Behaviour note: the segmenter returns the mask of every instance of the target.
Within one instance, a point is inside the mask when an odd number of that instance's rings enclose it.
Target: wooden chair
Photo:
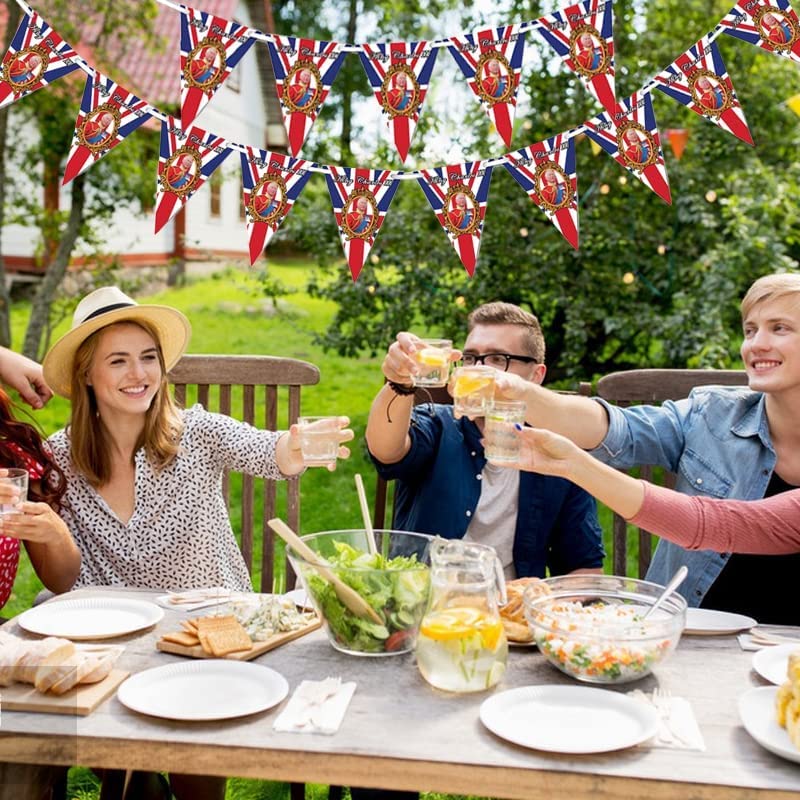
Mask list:
[[[746,372],[738,370],[662,369],[636,369],[611,373],[600,378],[596,384],[595,395],[611,403],[623,407],[639,404],[659,404],[667,400],[678,400],[687,397],[693,388],[706,385],[747,386]],[[613,516],[613,533],[612,572],[617,575],[627,575],[627,545],[628,537],[626,520],[616,513]],[[638,558],[638,577],[645,577],[652,555],[652,535],[639,527],[637,531],[639,545]],[[653,482],[653,466],[643,465],[638,468],[640,477]],[[664,472],[664,485],[673,488],[675,481],[675,474]],[[581,383],[581,394],[588,394],[592,384]]]
[[[288,428],[299,417],[301,387],[318,384],[320,375],[319,369],[310,363],[294,359],[264,356],[216,355],[184,355],[168,375],[174,387],[176,401],[183,406],[199,401],[207,410],[229,415],[248,423],[271,430]],[[272,592],[274,579],[274,534],[265,523],[276,514],[278,486],[284,487],[286,494],[286,521],[292,529],[299,530],[299,482],[263,480],[263,513],[256,520],[255,481],[252,476],[243,475],[241,501],[241,550],[249,571],[253,574],[254,537],[259,529],[262,544],[260,592]],[[291,587],[294,577],[288,562],[284,562],[286,570],[286,587]],[[256,422],[256,408],[263,401],[264,407],[263,421]],[[227,504],[229,500],[229,481],[226,475],[223,488]],[[241,411],[233,410],[234,399],[238,400],[241,393]]]

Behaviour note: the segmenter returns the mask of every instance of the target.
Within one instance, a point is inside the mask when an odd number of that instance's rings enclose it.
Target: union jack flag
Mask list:
[[[394,144],[402,161],[406,160],[413,135],[427,91],[437,52],[437,48],[429,48],[427,42],[392,42],[373,45],[364,44],[361,60],[393,138]]]
[[[194,126],[187,131],[181,128],[178,120],[170,116],[162,124],[155,210],[155,230],[156,234],[188,201],[213,173],[230,153],[231,149],[224,138],[208,133]]]
[[[181,15],[180,65],[181,75],[181,124],[185,127],[192,123],[204,108],[256,40],[248,36],[249,29],[245,26],[190,7],[185,7]]]
[[[519,31],[520,25],[516,24],[487,29],[457,37],[450,37],[452,44],[448,48],[462,72],[507,147],[511,147],[516,101],[525,46],[525,33]]]
[[[587,0],[539,19],[538,31],[561,57],[568,67],[582,78],[587,88],[607,111],[613,111],[616,104],[615,89],[615,80],[612,0]]]
[[[485,162],[477,161],[420,171],[423,177],[417,179],[450,241],[469,275],[473,275],[477,261],[491,178],[492,167],[484,166]]]
[[[775,54],[800,62],[800,22],[797,15],[786,0],[738,0],[737,4],[720,22],[724,32]]]
[[[307,168],[310,162],[285,155],[246,146],[246,152],[241,153],[244,197],[251,266],[256,261],[288,214],[312,174]]]
[[[63,179],[65,185],[99,160],[151,117],[148,104],[109,78],[93,70],[87,78]]]
[[[0,66],[0,108],[9,105],[71,72],[79,67],[80,57],[35,11],[24,15]]]
[[[390,204],[399,184],[390,171],[330,166],[326,179],[341,240],[353,280],[357,280],[376,237],[383,223]]]
[[[574,248],[578,248],[578,203],[577,180],[574,138],[562,133],[536,144],[506,155],[503,165],[528,194],[531,200],[541,208],[560,232]]]
[[[705,118],[749,144],[753,143],[743,111],[735,93],[732,82],[716,43],[705,36],[655,78],[657,88]]]
[[[587,136],[598,144],[619,163],[627,169],[666,202],[671,204],[671,195],[656,121],[649,92],[641,95],[637,92],[619,103],[614,113],[605,112],[584,123]]]
[[[276,91],[281,104],[283,119],[289,140],[289,149],[292,156],[298,155],[338,72],[345,58],[341,43],[318,41],[288,36],[273,36],[268,46],[276,78]]]

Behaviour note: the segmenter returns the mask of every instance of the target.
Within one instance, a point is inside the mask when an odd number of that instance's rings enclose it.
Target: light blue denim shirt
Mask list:
[[[706,386],[693,390],[688,398],[676,402],[666,401],[660,406],[639,406],[620,408],[598,399],[608,412],[609,430],[604,440],[591,454],[603,462],[622,469],[645,464],[661,466],[677,474],[676,489],[689,495],[705,495],[716,498],[761,499],[764,495],[776,462],[776,456],[770,438],[763,394],[741,387]],[[660,540],[646,578],[664,585],[679,566],[685,564],[689,569],[689,575],[680,589],[690,606],[698,606],[726,563],[729,555],[706,551],[688,551],[665,540]]]

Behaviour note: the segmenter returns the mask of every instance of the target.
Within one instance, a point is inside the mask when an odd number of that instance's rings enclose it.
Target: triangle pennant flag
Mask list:
[[[232,151],[225,139],[192,126],[188,131],[182,129],[175,118],[168,117],[162,124],[155,210],[155,230],[156,234],[171,219],[175,216],[194,194],[208,179]]]
[[[35,11],[24,15],[0,66],[0,108],[10,104],[66,75],[79,67],[80,57]]]
[[[467,80],[469,86],[477,97],[507,147],[511,146],[516,102],[525,45],[525,33],[520,31],[519,23],[496,28],[492,28],[458,37],[450,37],[451,43],[448,48]]]
[[[586,135],[598,144],[619,163],[627,169],[666,202],[671,204],[671,197],[664,159],[650,94],[646,93],[640,96],[638,92],[619,104],[615,113],[605,112],[584,123]]]
[[[244,196],[251,266],[253,265],[286,217],[312,174],[307,168],[309,162],[299,159],[246,146],[246,152],[241,153]]]
[[[269,50],[276,78],[276,90],[280,102],[291,155],[298,155],[337,74],[346,56],[341,44],[333,42],[317,41],[288,36],[275,36],[268,43]]]
[[[800,62],[800,22],[797,15],[786,0],[738,0],[737,4],[720,22],[724,32],[775,54]]]
[[[438,50],[428,47],[428,42],[392,42],[373,45],[362,44],[361,60],[383,114],[392,133],[393,141],[402,161],[406,160],[410,145],[426,94]]]
[[[538,31],[564,61],[569,68],[580,76],[588,89],[606,110],[613,110],[616,104],[615,93],[614,45],[613,34],[613,9],[611,0],[587,0],[539,19]]]
[[[239,24],[190,7],[184,7],[180,15],[181,25],[180,53],[181,85],[181,124],[185,128],[194,121],[256,40],[248,36],[248,28]]]
[[[87,78],[70,150],[65,167],[63,186],[75,178],[105,155],[150,118],[149,105],[107,77],[93,70]]]
[[[326,178],[335,216],[344,250],[353,280],[357,280],[384,219],[399,184],[391,171],[329,166]]]
[[[575,138],[560,134],[544,141],[506,155],[503,165],[528,194],[531,200],[541,208],[559,231],[574,248],[578,249],[578,201],[575,150]]]
[[[492,167],[486,167],[482,161],[421,170],[422,177],[417,179],[450,241],[469,275],[473,275],[477,261],[491,178]]]
[[[716,43],[704,37],[656,77],[656,86],[663,92],[748,144],[754,144],[742,109]]]

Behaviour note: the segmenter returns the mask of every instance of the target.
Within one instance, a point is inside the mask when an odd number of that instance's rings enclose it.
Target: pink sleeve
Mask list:
[[[800,552],[800,488],[756,501],[733,500],[684,495],[643,481],[645,488],[645,497],[641,509],[629,522],[691,550],[703,549],[725,552],[774,555]]]

